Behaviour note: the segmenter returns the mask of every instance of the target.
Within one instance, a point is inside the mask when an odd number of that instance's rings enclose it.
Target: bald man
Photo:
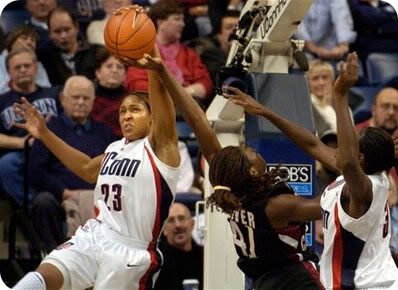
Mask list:
[[[378,127],[383,129],[392,136],[398,127],[398,90],[394,88],[390,87],[383,88],[375,97],[372,108],[372,117],[368,120],[357,125],[357,129],[362,129],[370,126],[373,127]]]
[[[184,204],[176,202],[170,208],[168,217],[165,223],[163,232],[165,239],[160,243],[159,248],[163,252],[164,261],[158,278],[155,285],[154,290],[170,289],[177,290],[183,290],[183,280],[194,279],[198,280],[199,285],[203,285],[203,247],[196,244],[192,238],[192,232],[194,228],[194,221],[189,210]]]
[[[30,155],[29,172],[31,179],[31,184],[34,189],[38,193],[33,201],[32,210],[32,220],[36,230],[42,238],[48,253],[73,234],[79,225],[84,224],[87,219],[93,217],[94,202],[93,193],[94,185],[85,182],[71,172],[38,140],[33,144]],[[92,157],[102,154],[110,143],[115,140],[111,128],[104,124],[92,120],[90,117],[95,97],[93,82],[83,76],[72,76],[66,82],[63,90],[60,95],[60,101],[64,110],[61,116],[50,119],[48,126],[53,132],[70,145]],[[66,222],[68,231],[64,232]]]

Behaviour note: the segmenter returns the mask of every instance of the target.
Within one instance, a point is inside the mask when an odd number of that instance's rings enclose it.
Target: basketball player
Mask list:
[[[350,87],[354,85],[358,77],[358,62],[356,52],[348,55],[347,63],[340,63],[339,68],[340,74],[334,86],[334,102],[336,110],[337,122],[338,149],[335,153],[325,148],[317,138],[302,128],[277,115],[237,89],[229,88],[233,93],[224,94],[234,103],[243,106],[247,113],[261,116],[266,118],[278,127],[298,145],[315,158],[331,168],[338,168],[342,174],[335,182],[328,186],[322,195],[321,202],[323,220],[324,248],[321,260],[321,281],[325,288],[330,289],[398,289],[398,270],[394,263],[389,250],[390,230],[390,219],[387,201],[388,191],[388,179],[385,173],[392,167],[394,159],[394,145],[392,139],[382,130],[378,128],[369,128],[365,130],[358,136],[352,123],[346,94]]]
[[[173,103],[155,71],[149,71],[149,102],[145,93],[134,93],[124,97],[119,110],[119,120],[123,135],[122,139],[109,145],[104,154],[92,159],[63,142],[46,127],[44,120],[37,111],[26,99],[22,99],[22,104],[15,104],[15,111],[25,119],[27,123],[15,125],[29,131],[35,138],[39,138],[69,169],[88,182],[97,182],[95,190],[97,219],[89,220],[84,227],[78,229],[74,237],[50,253],[43,261],[36,271],[28,273],[13,289],[32,289],[36,290],[63,289],[85,289],[93,286],[97,289],[152,289],[154,275],[160,267],[160,256],[157,250],[157,241],[174,196],[179,173],[178,167],[180,162],[177,133],[175,123],[175,112]],[[161,57],[156,47],[152,55],[157,58]],[[140,62],[145,64],[147,60],[143,58]]]
[[[250,148],[229,147],[222,149],[203,112],[193,98],[189,96],[159,60],[148,59],[172,97],[178,109],[192,127],[205,157],[210,163],[210,178],[215,188],[215,192],[210,199],[213,204],[217,204],[230,215],[229,221],[234,235],[236,249],[240,257],[238,264],[244,273],[257,280],[254,289],[323,289],[314,266],[310,261],[306,251],[305,238],[305,221],[321,219],[320,201],[310,200],[294,195],[290,188],[276,176],[265,173],[266,164],[262,158]],[[131,60],[123,60],[134,64]]]

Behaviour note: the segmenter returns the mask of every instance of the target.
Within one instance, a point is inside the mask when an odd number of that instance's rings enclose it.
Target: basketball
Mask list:
[[[105,44],[110,53],[117,56],[130,58],[136,60],[142,58],[145,53],[149,53],[153,49],[156,38],[156,30],[153,23],[146,13],[137,13],[135,9],[121,9],[112,15],[107,22],[104,31],[104,36]]]

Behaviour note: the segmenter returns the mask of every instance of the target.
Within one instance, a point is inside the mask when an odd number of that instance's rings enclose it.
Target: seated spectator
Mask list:
[[[208,69],[211,77],[215,81],[217,72],[221,67],[225,65],[231,45],[231,42],[229,41],[229,37],[232,32],[237,25],[239,20],[240,12],[235,10],[228,10],[221,16],[221,23],[216,33],[212,36],[200,38],[191,42],[192,46],[194,46],[195,50],[200,56],[202,61]]]
[[[150,7],[149,15],[153,21],[157,29],[157,43],[163,60],[176,78],[190,95],[196,98],[201,104],[205,104],[209,103],[212,89],[212,84],[207,69],[193,49],[180,42],[181,35],[184,25],[184,20],[183,7],[174,0],[161,0]],[[148,82],[147,72],[145,70],[129,67],[125,81],[125,87],[130,91],[143,91],[147,90]]]
[[[23,186],[23,178],[24,154],[22,150],[24,147],[25,141],[28,137],[28,133],[24,130],[13,126],[13,123],[21,122],[22,119],[14,113],[13,107],[14,103],[19,101],[22,96],[26,98],[45,116],[49,117],[58,115],[60,111],[60,107],[58,101],[59,88],[42,88],[38,86],[35,81],[37,72],[37,61],[35,53],[31,49],[23,48],[17,48],[8,54],[6,61],[6,66],[11,79],[11,89],[7,92],[0,95],[0,186],[4,192],[10,196],[20,205],[22,205],[24,193]],[[33,198],[33,190],[29,190],[29,197],[30,205]]]
[[[105,18],[98,20],[94,20],[89,23],[86,34],[87,36],[87,41],[91,44],[105,45],[104,39],[103,35],[105,26],[112,13],[118,9],[118,8],[130,5],[133,2],[130,0],[101,0],[100,2],[101,6],[105,13]]]
[[[332,106],[332,89],[334,81],[334,70],[331,64],[325,61],[319,60],[312,60],[310,63],[307,75],[312,105],[315,129],[318,134],[319,135],[327,129],[337,130],[336,123],[336,114],[334,109]]]
[[[297,35],[299,39],[305,39],[305,47],[309,57],[312,58],[320,58],[324,60],[341,60],[349,50],[349,44],[355,41],[356,34],[353,28],[353,22],[346,0],[332,0],[328,1],[320,0],[314,0],[314,1],[300,25],[299,24]]]
[[[29,168],[30,184],[37,193],[33,201],[31,214],[33,225],[41,238],[48,252],[54,249],[57,245],[61,244],[74,233],[78,226],[83,225],[87,219],[94,217],[94,184],[90,184],[75,175],[58,160],[41,141],[37,140],[33,145],[30,153]],[[68,79],[60,96],[60,100],[64,111],[60,116],[51,119],[48,123],[48,128],[67,143],[75,148],[91,157],[97,156],[104,152],[108,145],[115,140],[112,130],[105,124],[91,120],[90,116],[95,97],[93,82],[82,76],[73,76]],[[67,215],[72,210],[74,215],[68,215],[68,233],[65,232],[65,211]],[[87,202],[81,204],[81,198]],[[83,195],[89,195],[85,199]]]
[[[50,35],[53,45],[50,49],[39,51],[39,58],[43,64],[53,85],[63,85],[68,78],[73,75],[83,75],[92,80],[95,78],[95,70],[94,65],[97,46],[89,45],[87,42],[79,40],[78,36],[79,32],[79,24],[74,16],[66,9],[62,7],[57,7],[49,13],[48,22]]]
[[[168,289],[179,290],[183,290],[182,284],[185,279],[197,279],[201,285],[199,289],[203,289],[203,247],[197,245],[192,238],[192,232],[194,227],[194,223],[190,211],[185,205],[175,202],[170,208],[168,217],[165,223],[163,234],[165,238],[160,242],[159,249],[163,252],[164,262],[160,271],[159,276],[155,284],[154,290],[163,290]]]
[[[392,6],[385,1],[373,0],[348,0],[348,4],[353,18],[354,28],[357,33],[357,37],[354,43],[352,43],[351,50],[357,52],[363,64],[369,54],[373,52],[384,53],[398,53],[398,20],[397,13]]]
[[[115,57],[109,54],[108,50],[104,47],[102,47],[97,50],[95,65],[96,84],[95,91],[96,97],[93,108],[92,115],[94,120],[103,122],[113,129],[114,134],[120,138],[122,135],[118,119],[120,102],[127,93],[123,85],[126,74],[126,67]]]
[[[185,8],[184,19],[185,17],[185,26],[181,38],[183,42],[189,41],[198,37],[203,37],[208,35],[212,33],[212,29],[211,22],[209,18],[208,9],[208,0],[178,0]]]
[[[364,129],[368,127],[378,127],[383,129],[392,136],[396,133],[398,126],[398,90],[394,88],[385,87],[374,97],[372,109],[372,117],[365,121],[356,125],[357,129]]]
[[[48,20],[48,16],[51,10],[57,7],[57,0],[26,0],[26,9],[32,17],[28,20],[25,24],[33,28],[37,33],[40,39],[40,42],[38,42],[38,50],[46,49],[51,46],[51,41],[49,37]]]
[[[7,92],[10,88],[10,77],[8,74],[5,62],[5,60],[9,52],[16,48],[21,47],[30,49],[34,52],[36,51],[36,47],[39,40],[38,35],[33,28],[25,25],[16,28],[12,30],[8,36],[6,45],[6,49],[4,49],[0,56],[0,94]],[[45,87],[50,87],[51,85],[49,81],[47,73],[44,68],[41,62],[37,62],[37,72],[35,80],[38,86]]]
[[[240,0],[208,0],[208,10],[209,16],[213,30],[213,32],[219,30],[219,29],[221,22],[222,15],[224,15],[227,10],[235,10],[240,11],[243,5],[244,1]]]
[[[60,6],[64,7],[74,15],[75,15],[76,19],[79,24],[80,29],[82,36],[86,36],[86,30],[90,22],[94,19],[100,19],[104,16],[104,12],[101,6],[101,0],[57,0],[59,5]]]

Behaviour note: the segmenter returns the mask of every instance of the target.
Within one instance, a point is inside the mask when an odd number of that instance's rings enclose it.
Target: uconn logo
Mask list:
[[[115,160],[118,154],[115,152],[111,152],[106,154],[105,158],[100,171],[100,175],[112,175],[130,177],[134,177],[139,166],[141,162],[140,160],[125,158]]]

